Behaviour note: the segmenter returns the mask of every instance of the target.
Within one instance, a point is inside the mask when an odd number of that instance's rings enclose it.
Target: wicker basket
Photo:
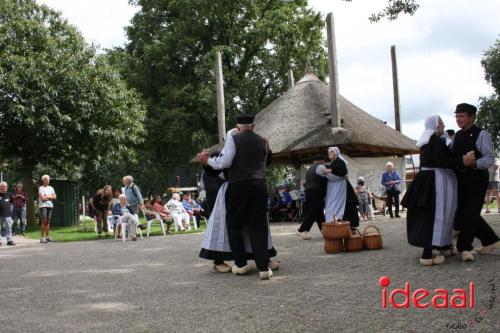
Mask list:
[[[336,240],[351,237],[351,233],[350,224],[348,221],[339,221],[338,222],[334,214],[334,221],[329,223],[322,223],[322,232],[324,240]]]
[[[359,231],[359,230],[355,229],[352,234],[351,237],[344,240],[345,247],[345,251],[348,252],[353,252],[362,251],[364,247],[363,237]]]
[[[344,251],[344,246],[343,239],[333,239],[335,240],[329,239],[325,239],[324,248],[325,252],[328,253],[340,253]]]
[[[374,225],[368,225],[364,230],[363,234],[363,238],[364,246],[367,250],[372,250],[381,249],[383,246],[382,238],[380,232],[380,230]],[[369,233],[367,232],[369,228],[374,228],[376,231],[376,233]]]

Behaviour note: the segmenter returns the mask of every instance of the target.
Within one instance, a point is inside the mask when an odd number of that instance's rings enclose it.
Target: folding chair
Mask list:
[[[147,224],[147,237],[149,237],[151,227],[154,222],[159,222],[164,236],[166,236],[166,233],[163,221],[161,218],[159,213],[157,212],[155,212],[155,218],[151,219],[152,220],[147,220],[147,218],[143,210],[141,210],[143,214],[146,218]]]

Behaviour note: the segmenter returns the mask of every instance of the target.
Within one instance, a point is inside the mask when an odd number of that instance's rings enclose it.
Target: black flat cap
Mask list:
[[[447,134],[450,135],[454,135],[455,134],[455,130],[451,129],[446,130]]]
[[[314,157],[313,155],[312,161],[321,161],[325,160],[325,156],[323,155],[315,155]]]
[[[456,107],[455,113],[468,113],[474,115],[476,114],[477,110],[478,109],[474,106],[466,103],[460,103],[462,104],[458,104]]]
[[[236,122],[237,124],[246,125],[253,124],[255,116],[250,114],[241,114],[237,116]]]
[[[209,156],[212,157],[218,157],[220,155],[221,151],[217,150],[215,151],[212,152],[212,154],[211,152]]]

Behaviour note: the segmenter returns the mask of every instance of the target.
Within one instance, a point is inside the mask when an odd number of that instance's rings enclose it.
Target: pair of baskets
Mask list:
[[[350,223],[347,221],[337,221],[334,216],[334,221],[330,223],[324,223],[322,226],[323,237],[325,240],[324,249],[326,253],[355,252],[365,249],[370,250],[381,249],[383,245],[381,235],[379,230],[375,225],[370,225],[365,228],[362,235],[357,229],[351,232]],[[371,228],[375,229],[376,233],[370,233],[367,231]]]

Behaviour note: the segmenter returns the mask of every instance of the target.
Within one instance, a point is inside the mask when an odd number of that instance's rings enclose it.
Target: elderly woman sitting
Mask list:
[[[173,221],[172,215],[170,211],[168,210],[163,206],[161,196],[157,195],[154,199],[153,210],[156,212],[158,212],[163,222],[167,224],[167,228],[166,233],[170,233],[170,228]]]
[[[180,196],[178,193],[174,193],[171,199],[167,202],[166,207],[172,214],[174,222],[178,227],[180,231],[185,231],[183,230],[189,229],[190,225],[189,224],[190,216],[184,207],[180,200]]]
[[[124,223],[128,223],[129,230],[129,234],[133,242],[137,240],[136,233],[136,229],[139,222],[138,217],[132,207],[128,205],[126,196],[122,193],[119,197],[119,203],[115,204],[112,209],[112,215],[119,216],[118,221]],[[114,232],[117,232],[116,227]],[[122,232],[126,232],[123,229]]]

